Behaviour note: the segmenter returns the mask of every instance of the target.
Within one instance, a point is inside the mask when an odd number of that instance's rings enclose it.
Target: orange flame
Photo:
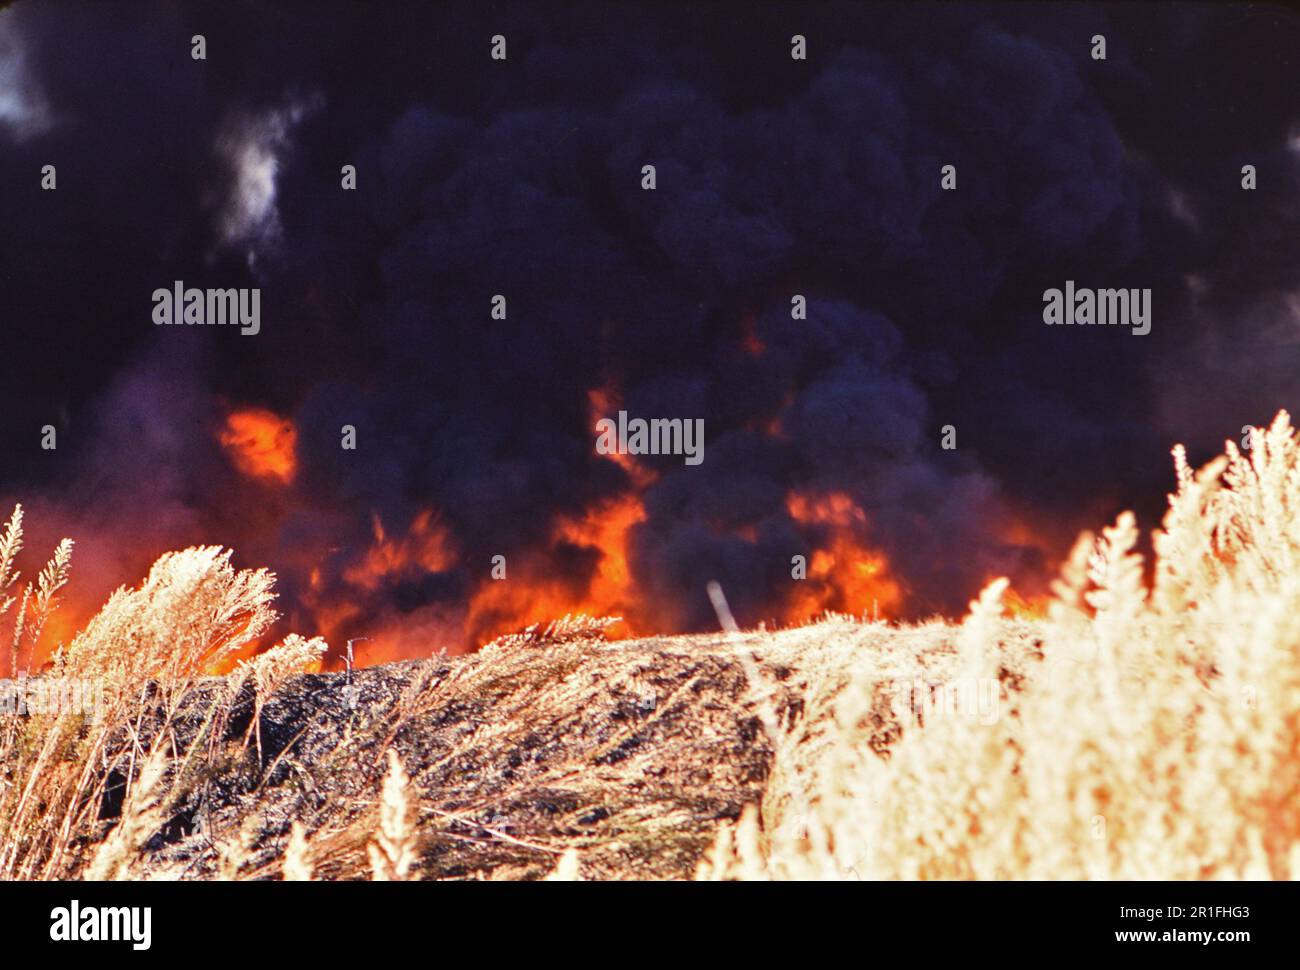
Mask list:
[[[627,546],[631,529],[646,517],[639,497],[631,492],[558,521],[544,547],[507,557],[505,578],[493,578],[488,563],[463,606],[437,602],[403,613],[374,614],[365,605],[366,597],[391,580],[411,579],[453,569],[460,559],[449,531],[431,508],[420,511],[402,534],[391,534],[377,515],[372,518],[373,541],[361,557],[341,571],[342,589],[326,580],[320,567],[310,568],[303,596],[312,628],[340,651],[347,639],[358,639],[355,649],[358,666],[427,654],[442,647],[458,653],[476,648],[498,636],[573,614],[624,617],[624,621],[609,628],[611,636],[634,635],[630,615],[635,609]],[[566,547],[592,556],[590,572],[582,576],[555,571],[554,558]]]
[[[225,426],[219,434],[219,440],[238,470],[245,475],[283,485],[291,484],[296,474],[297,466],[297,432],[292,422],[266,409],[254,408],[232,412],[227,418]]]
[[[614,418],[621,406],[621,397],[617,391],[611,387],[593,389],[588,392],[589,410],[592,433],[596,433],[596,423],[603,418]],[[602,456],[616,463],[627,473],[635,488],[644,489],[654,482],[657,476],[653,471],[644,467],[631,455],[614,452]]]
[[[385,579],[415,570],[431,573],[442,572],[456,565],[456,557],[452,551],[449,535],[430,509],[424,509],[416,516],[406,536],[396,540],[388,538],[379,516],[373,514],[372,525],[375,541],[361,562],[345,571],[344,578],[350,584],[365,590],[374,590]],[[314,582],[319,586],[319,572],[314,570]]]
[[[442,607],[430,606],[407,612],[377,611],[375,605],[367,605],[367,597],[389,581],[402,581],[453,569],[459,561],[450,532],[432,508],[419,511],[403,534],[390,534],[378,514],[372,514],[372,542],[358,559],[343,568],[331,583],[320,564],[307,571],[307,587],[301,594],[313,631],[325,637],[340,657],[348,640],[355,640],[354,662],[359,666],[429,654],[440,648],[458,649],[462,646],[460,624],[441,615]]]
[[[870,548],[858,538],[867,525],[867,516],[846,493],[835,492],[820,496],[792,492],[787,498],[787,508],[792,518],[801,524],[818,526],[829,532],[829,544],[814,551],[808,560],[806,578],[797,582],[784,610],[783,621],[802,622],[830,610],[857,615],[890,615],[902,604],[903,588],[890,574],[888,560],[884,553]]]
[[[484,581],[472,598],[466,625],[467,638],[476,646],[501,634],[580,612],[594,617],[619,616],[624,620],[608,629],[612,636],[635,636],[632,614],[636,610],[626,549],[631,529],[646,518],[640,498],[631,493],[602,503],[579,517],[561,520],[554,531],[552,546],[561,543],[597,551],[599,559],[585,588],[550,572],[545,560],[530,560],[513,568],[522,569],[523,577]]]
[[[1003,594],[1003,602],[1006,612],[1014,618],[1035,620],[1047,618],[1051,597],[1047,595],[1024,596],[1009,587]]]
[[[508,578],[494,579],[489,562],[474,569],[464,594],[413,607],[391,603],[384,588],[455,570],[463,553],[449,528],[431,507],[419,511],[405,529],[391,531],[372,513],[372,539],[359,554],[339,562],[324,539],[281,552],[296,564],[291,573],[302,579],[287,627],[327,638],[337,656],[347,640],[359,638],[355,661],[359,665],[423,655],[444,646],[454,651],[473,650],[497,636],[575,613],[623,617],[611,636],[640,636],[663,628],[667,612],[634,585],[629,562],[630,542],[638,525],[647,519],[642,497],[659,476],[631,455],[609,454],[627,474],[627,491],[556,521],[543,543],[508,555]],[[871,519],[848,492],[788,492],[786,511],[814,545],[806,551],[806,573],[768,613],[782,623],[801,623],[829,611],[889,618],[901,614],[907,587],[884,551],[872,545]],[[292,421],[264,408],[232,410],[218,434],[220,444],[240,474],[279,489],[259,520],[239,520],[249,536],[273,535],[290,503],[302,498],[292,488],[298,472],[297,431]],[[1009,514],[991,527],[1005,540],[1009,557],[1047,559],[1051,527]],[[67,642],[95,610],[74,596],[51,622],[33,655],[39,662],[58,642]],[[1004,600],[1011,615],[1038,618],[1046,613],[1045,581],[1007,592]],[[593,436],[597,419],[615,416],[622,405],[616,387],[609,385],[588,391]],[[757,543],[760,525],[753,522],[716,527],[739,540]],[[761,430],[781,434],[779,412]],[[757,339],[745,342],[749,353],[764,353]],[[461,573],[447,581],[465,582]]]
[[[589,589],[586,602],[570,612],[583,612],[596,616],[622,614],[627,633],[632,632],[626,614],[631,612],[632,586],[627,547],[630,530],[646,518],[644,507],[636,495],[629,494],[603,504],[575,521],[561,521],[557,534],[566,541],[575,545],[592,547],[600,551],[601,558]]]
[[[1014,575],[1014,586],[1004,591],[1003,602],[1006,612],[1013,617],[1027,619],[1044,619],[1053,596],[1050,589],[1055,564],[1062,561],[1073,540],[1073,533],[1058,522],[1051,522],[1041,515],[1023,510],[1006,510],[996,531],[1013,557],[1001,571],[984,576],[985,586],[1002,574]]]

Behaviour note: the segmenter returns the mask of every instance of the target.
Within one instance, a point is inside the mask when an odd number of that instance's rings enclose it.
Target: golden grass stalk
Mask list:
[[[125,802],[120,822],[100,845],[84,878],[94,881],[117,880],[126,878],[133,861],[162,823],[161,803],[164,792],[163,783],[168,764],[165,748],[159,744],[146,757],[138,775],[132,784]]]
[[[238,674],[252,678],[255,692],[255,710],[249,733],[256,736],[258,759],[262,758],[261,718],[265,704],[288,676],[318,670],[322,660],[328,650],[328,644],[321,636],[309,639],[296,634],[290,634],[285,640],[249,660],[241,661],[236,669]]]
[[[545,877],[545,881],[582,881],[579,856],[577,850],[569,847],[561,856],[554,870]]]
[[[16,505],[0,537],[0,616],[4,615],[12,606],[15,600],[8,592],[20,578],[16,568],[16,558],[22,548],[22,524],[23,514],[21,505]],[[18,634],[16,630],[11,652],[10,676],[18,676]]]
[[[312,881],[314,873],[310,859],[309,846],[305,831],[300,822],[293,821],[283,863],[283,881]]]
[[[380,813],[379,825],[368,848],[373,881],[404,881],[409,878],[410,870],[416,859],[416,837],[409,797],[410,781],[395,750],[388,749],[389,767],[383,782],[379,805]]]

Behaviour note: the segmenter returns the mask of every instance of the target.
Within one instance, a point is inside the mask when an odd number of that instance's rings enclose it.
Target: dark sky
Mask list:
[[[546,546],[556,521],[630,487],[619,466],[593,453],[587,391],[614,386],[631,414],[704,418],[707,459],[697,468],[660,458],[630,550],[631,572],[669,630],[711,625],[703,582],[720,578],[745,622],[757,622],[810,536],[785,511],[789,490],[847,491],[867,513],[869,541],[885,548],[909,587],[908,614],[960,608],[990,572],[1042,569],[1002,526],[1022,515],[1054,541],[1133,506],[1154,527],[1172,479],[1167,449],[1184,440],[1199,461],[1297,397],[1300,333],[1300,14],[1269,4],[629,4],[111,3],[20,2],[0,13],[0,494],[24,501],[85,544],[102,580],[137,563],[124,551],[208,541],[234,545],[244,561],[279,569],[289,607],[304,583],[301,549],[327,549],[335,580],[370,539],[372,511],[398,528],[433,505],[463,553],[463,568],[400,577],[370,593],[373,609],[402,612],[462,601],[490,555]],[[215,439],[229,409],[265,406],[297,422],[302,467],[291,496],[239,481]],[[150,294],[179,278],[194,286],[262,288],[262,333],[153,327]],[[1044,327],[1041,293],[1070,278],[1086,286],[1152,289],[1152,333]],[[558,570],[585,582],[594,565],[584,549],[550,548]],[[342,456],[338,428],[356,425],[363,448]],[[790,320],[790,294],[808,295],[808,321]],[[940,191],[939,166],[957,165],[958,191]],[[342,164],[358,166],[358,191],[340,190]],[[508,295],[508,320],[488,318],[494,293]],[[43,424],[59,428],[57,452],[39,449]],[[938,448],[943,424],[958,427],[957,451]],[[508,60],[489,59],[491,35],[507,37]],[[43,164],[57,165],[58,190],[40,190]],[[207,61],[190,59],[191,35],[206,36]],[[1240,169],[1257,165],[1258,190],[1242,191]],[[794,33],[807,36],[807,61],[789,57]],[[657,191],[639,188],[645,163],[657,166]],[[1107,37],[1107,60],[1089,57],[1094,33]]]

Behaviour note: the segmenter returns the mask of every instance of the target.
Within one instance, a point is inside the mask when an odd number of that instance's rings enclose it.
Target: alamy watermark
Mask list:
[[[55,907],[50,913],[50,940],[57,942],[129,942],[135,951],[148,951],[151,946],[152,907],[109,907],[83,906],[74,898],[67,907]]]
[[[1067,280],[1064,289],[1051,288],[1044,291],[1043,321],[1049,325],[1111,325],[1132,326],[1132,335],[1146,335],[1151,330],[1151,289],[1102,289],[1076,288],[1073,280]]]
[[[1003,685],[995,678],[961,677],[942,682],[929,682],[915,676],[915,678],[892,681],[889,701],[892,712],[901,719],[915,718],[923,723],[945,718],[976,722],[983,726],[990,726],[999,720]]]
[[[0,715],[32,716],[66,714],[78,714],[97,720],[105,710],[105,695],[102,682],[98,679],[82,678],[29,677],[21,675],[13,680],[0,682]]]
[[[704,422],[702,418],[691,419],[637,418],[629,419],[626,411],[620,409],[617,419],[603,418],[596,422],[597,431],[596,450],[598,454],[645,455],[684,455],[686,465],[700,465],[704,457]]]
[[[152,295],[154,306],[152,318],[155,325],[238,325],[242,335],[257,335],[260,331],[260,288],[236,288],[214,289],[185,288],[183,281],[176,280],[171,288],[157,288]]]

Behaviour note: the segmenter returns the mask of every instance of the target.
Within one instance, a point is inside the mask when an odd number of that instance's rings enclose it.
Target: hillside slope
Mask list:
[[[718,825],[763,799],[774,750],[762,723],[765,710],[787,726],[804,716],[813,680],[824,686],[848,660],[871,657],[883,683],[943,679],[954,655],[953,628],[938,624],[903,630],[841,619],[774,633],[688,636],[609,642],[585,635],[493,647],[472,656],[392,664],[353,672],[295,676],[264,704],[256,730],[253,687],[226,677],[203,680],[184,701],[175,722],[174,789],[161,830],[148,843],[132,875],[155,878],[279,877],[291,822],[299,820],[308,834],[317,878],[367,878],[367,846],[379,825],[378,795],[391,747],[410,775],[418,822],[415,878],[533,878],[552,872],[563,849],[578,849],[583,878],[691,878],[715,837]],[[898,721],[883,696],[870,731],[871,747],[883,754],[898,735]],[[1029,629],[1022,624],[1009,639],[1020,657],[1029,654]]]

